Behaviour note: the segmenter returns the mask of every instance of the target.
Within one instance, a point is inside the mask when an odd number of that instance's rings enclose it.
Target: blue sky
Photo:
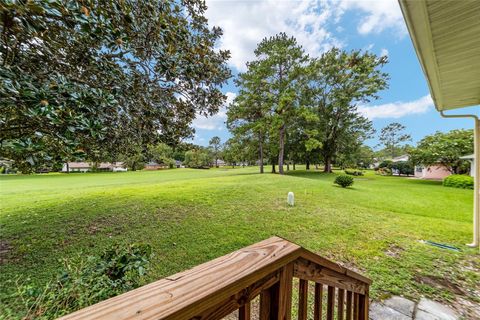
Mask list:
[[[438,130],[445,131],[460,128],[473,128],[473,121],[466,119],[443,119],[435,109],[429,95],[429,90],[404,23],[397,0],[354,0],[242,1],[208,0],[207,16],[210,25],[220,26],[225,32],[218,47],[231,50],[232,57],[229,62],[234,75],[245,70],[245,62],[253,59],[253,51],[262,38],[283,32],[296,37],[299,42],[311,56],[317,56],[334,45],[347,50],[354,49],[361,49],[388,56],[389,62],[384,69],[390,76],[390,87],[380,93],[380,99],[358,109],[372,120],[377,130],[392,122],[399,122],[407,127],[407,132],[412,135],[412,143],[416,143],[421,138]],[[196,131],[194,142],[201,145],[207,145],[211,137],[220,136],[223,142],[230,136],[225,126],[226,115],[223,107],[218,114],[208,118],[197,118],[193,124]],[[223,89],[230,101],[235,97],[237,90],[231,81]],[[480,107],[474,106],[455,113],[474,113],[480,115]],[[374,147],[378,142],[376,138],[366,142]]]

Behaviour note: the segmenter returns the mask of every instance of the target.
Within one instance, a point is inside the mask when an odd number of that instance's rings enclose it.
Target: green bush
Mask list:
[[[403,175],[408,175],[406,176],[413,175],[414,175],[414,167],[412,163],[408,161],[399,161],[401,162],[396,162],[391,165],[390,169],[397,170],[398,174]]]
[[[17,296],[22,303],[25,310],[23,315],[25,319],[53,319],[133,289],[141,285],[141,281],[146,272],[152,254],[150,245],[140,244],[136,244],[126,247],[112,247],[99,256],[90,256],[85,258],[79,254],[78,258],[63,261],[63,269],[54,281],[49,282],[42,287],[24,283],[17,283]]]
[[[382,168],[378,168],[380,169],[376,170],[376,174],[379,174],[384,176],[388,176],[392,175],[392,170],[390,168],[384,167]]]
[[[352,177],[348,175],[340,175],[336,177],[334,183],[341,186],[343,188],[349,187],[349,186],[353,185],[354,181],[353,177]]]
[[[362,176],[364,175],[363,171],[359,170],[351,169],[346,169],[344,170],[345,174],[349,175],[358,176]]]
[[[378,167],[381,168],[386,168],[391,169],[393,162],[390,160],[385,160],[381,162]]]
[[[474,187],[474,181],[473,177],[466,175],[451,175],[443,179],[443,186],[467,189],[473,189]]]
[[[192,149],[194,150],[186,151],[185,156],[184,165],[190,168],[195,168],[199,169],[204,168],[209,168],[209,166],[212,160],[207,150],[198,150]]]

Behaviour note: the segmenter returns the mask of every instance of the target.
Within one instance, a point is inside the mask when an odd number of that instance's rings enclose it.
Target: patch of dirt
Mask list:
[[[452,282],[445,278],[442,278],[434,276],[422,276],[420,275],[415,277],[415,281],[434,288],[447,290],[448,291],[456,295],[463,295],[465,294],[461,288],[456,284]]]
[[[6,240],[0,240],[0,265],[6,264],[13,248],[10,243]]]
[[[342,266],[350,270],[360,274],[363,275],[365,275],[367,270],[359,268],[356,264],[350,261],[348,261],[344,263],[338,263]]]
[[[157,209],[154,213],[153,219],[154,217],[158,222],[163,223],[180,223],[187,217],[188,213],[185,209],[181,208],[157,208]]]
[[[395,258],[401,257],[400,256],[401,254],[404,250],[405,249],[395,244],[391,244],[388,248],[384,253],[388,256]]]
[[[121,233],[124,228],[122,222],[116,216],[112,215],[112,216],[101,217],[93,221],[86,226],[86,233],[90,235],[95,235],[99,233],[103,233],[109,231],[107,234],[108,236],[117,235]]]

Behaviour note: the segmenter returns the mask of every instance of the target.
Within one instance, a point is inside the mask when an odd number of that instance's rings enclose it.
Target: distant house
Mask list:
[[[427,179],[440,180],[452,174],[451,173],[450,170],[446,167],[440,164],[437,165],[427,166],[418,165],[414,167],[414,175],[416,178]],[[398,162],[409,161],[409,155],[405,154],[392,159],[392,162]]]
[[[147,170],[157,170],[162,169],[165,167],[157,162],[151,161],[146,164],[145,163],[144,169]]]
[[[97,163],[96,167],[93,163],[85,162],[68,162],[63,165],[62,172],[86,172],[91,171],[95,168],[95,171],[104,171],[123,172],[129,170],[125,166],[123,162],[112,162],[114,163],[106,162]]]
[[[176,169],[177,168],[183,168],[185,167],[182,162],[183,161],[175,160]]]
[[[424,166],[418,165],[420,166],[415,166],[415,177],[425,179],[431,179],[438,180],[443,179],[448,176],[452,174],[445,166],[441,165],[435,165],[426,167]]]
[[[470,162],[470,176],[474,177],[475,175],[475,159],[474,154],[469,155],[460,157],[460,159],[467,160]]]
[[[409,155],[405,154],[404,155],[398,156],[391,159],[391,160],[393,163],[400,162],[409,161]]]

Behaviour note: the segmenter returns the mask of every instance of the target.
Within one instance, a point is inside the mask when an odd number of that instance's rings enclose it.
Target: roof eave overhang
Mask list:
[[[438,59],[438,53],[435,49],[434,37],[432,35],[432,28],[426,0],[398,0],[418,58],[428,83],[429,89],[435,106],[438,111],[443,111],[472,106],[480,104],[480,87],[478,90],[478,95],[475,91],[476,100],[460,101],[452,102],[445,98],[441,80],[449,80],[443,73],[443,79],[440,70]]]
[[[406,22],[407,28],[411,37],[418,58],[425,76],[427,80],[432,99],[437,110],[440,111],[445,110],[442,108],[443,104],[439,94],[440,90],[437,63],[426,57],[433,57],[433,43],[424,43],[421,39],[430,39],[431,42],[431,31],[427,12],[425,2],[419,1],[409,3],[405,0],[399,0],[400,7]],[[418,7],[417,11],[412,9],[413,6]]]

